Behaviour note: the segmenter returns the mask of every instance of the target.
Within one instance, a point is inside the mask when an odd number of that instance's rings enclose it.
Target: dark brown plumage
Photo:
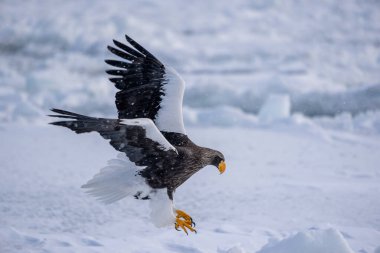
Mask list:
[[[152,190],[144,195],[141,190],[134,193],[135,198],[144,199],[150,199],[150,195],[155,193],[156,189],[166,189],[169,199],[173,201],[173,194],[175,190],[195,173],[207,165],[215,165],[222,174],[225,169],[224,157],[221,152],[211,149],[198,146],[191,141],[185,133],[182,116],[182,103],[184,83],[175,70],[166,66],[140,45],[129,37],[125,37],[133,48],[114,40],[115,47],[107,46],[110,51],[124,60],[106,60],[107,64],[117,68],[105,71],[113,77],[109,78],[119,90],[116,94],[116,105],[118,112],[118,119],[96,118],[57,109],[51,109],[55,114],[50,116],[63,119],[50,124],[66,127],[78,133],[98,132],[104,138],[110,141],[111,145],[118,151],[125,153],[129,160],[139,167],[136,171],[136,175],[141,176]],[[94,192],[103,199],[112,202],[125,195],[119,186],[90,184],[89,187],[99,187]],[[186,227],[194,232],[192,219],[182,211],[177,211],[176,228],[181,227],[186,233]]]
[[[184,134],[169,132],[161,132],[167,141],[175,148],[177,152],[173,150],[163,150],[158,143],[146,137],[145,130],[141,126],[131,125],[127,125],[118,119],[95,118],[57,109],[52,109],[52,111],[58,114],[48,116],[61,118],[66,120],[53,122],[50,124],[54,125],[66,127],[78,133],[98,132],[104,138],[110,140],[110,144],[117,150],[126,154],[130,160],[139,166],[146,166],[140,173],[146,180],[149,185],[154,189],[167,188],[169,198],[173,200],[173,191],[182,184],[194,174],[202,168],[208,165],[213,165],[218,167],[219,163],[224,160],[223,154],[218,151],[196,145]]]

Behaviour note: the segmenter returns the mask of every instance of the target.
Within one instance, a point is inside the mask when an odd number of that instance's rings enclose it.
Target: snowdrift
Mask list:
[[[294,235],[282,240],[278,242],[271,242],[256,253],[324,253],[355,253],[349,246],[347,242],[342,235],[337,229],[331,228],[329,229],[314,229],[303,232],[299,232]]]

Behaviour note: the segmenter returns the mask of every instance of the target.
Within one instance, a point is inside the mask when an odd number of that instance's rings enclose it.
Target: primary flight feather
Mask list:
[[[185,212],[174,207],[173,202],[173,195],[176,189],[195,173],[207,165],[215,165],[222,174],[226,168],[223,154],[215,150],[198,146],[191,141],[186,134],[184,127],[182,113],[182,105],[184,89],[184,81],[174,69],[169,66],[165,65],[143,47],[126,35],[126,39],[130,46],[114,40],[114,46],[108,46],[109,51],[122,59],[115,60],[104,61],[114,68],[105,71],[111,76],[110,80],[119,90],[116,94],[116,105],[118,112],[118,119],[97,118],[57,109],[51,109],[55,114],[50,116],[61,119],[50,124],[66,127],[78,133],[97,132],[113,146],[116,150],[121,152],[116,159],[109,160],[108,165],[83,186],[89,193],[105,203],[112,203],[128,196],[133,196],[137,199],[150,199],[152,221],[158,227],[170,225],[174,225],[176,229],[188,230],[195,232],[193,219]]]

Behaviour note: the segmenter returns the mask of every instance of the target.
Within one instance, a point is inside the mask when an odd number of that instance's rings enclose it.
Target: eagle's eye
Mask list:
[[[214,157],[212,161],[212,165],[216,166],[217,168],[219,164],[223,159],[218,155],[217,155],[215,156]]]

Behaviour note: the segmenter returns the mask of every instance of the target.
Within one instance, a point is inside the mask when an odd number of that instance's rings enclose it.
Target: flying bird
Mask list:
[[[219,151],[197,145],[190,140],[185,131],[182,113],[182,106],[185,83],[178,73],[171,67],[163,63],[130,37],[125,36],[129,46],[113,39],[114,46],[108,46],[108,50],[120,59],[104,61],[113,68],[105,71],[112,77],[108,78],[118,90],[116,94],[117,119],[91,117],[59,109],[51,109],[55,114],[49,116],[59,118],[60,121],[49,123],[54,125],[66,127],[74,131],[78,134],[92,132],[97,132],[113,146],[116,150],[120,152],[116,159],[110,160],[107,166],[81,187],[104,203],[112,203],[128,196],[150,201],[152,222],[158,227],[173,225],[178,230],[196,232],[192,217],[182,210],[176,209],[173,203],[173,197],[175,190],[194,174],[205,166],[210,165],[216,166],[221,174],[226,170],[225,156]]]

